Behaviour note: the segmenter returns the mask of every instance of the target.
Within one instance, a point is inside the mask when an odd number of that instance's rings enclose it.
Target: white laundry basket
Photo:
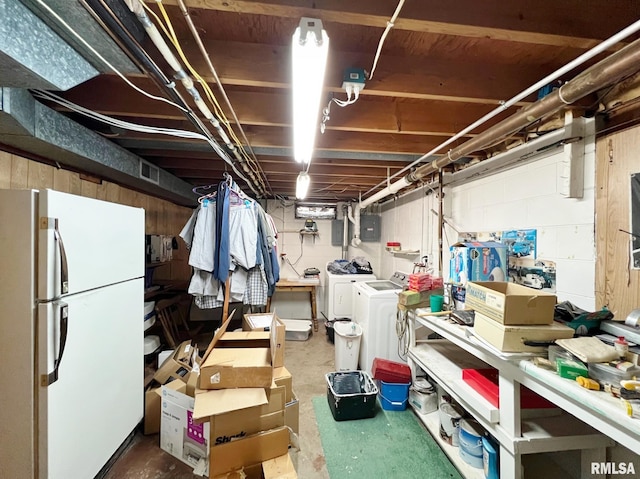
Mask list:
[[[363,331],[360,325],[354,322],[337,322],[334,324],[335,340],[335,367],[337,371],[357,370],[360,344]]]

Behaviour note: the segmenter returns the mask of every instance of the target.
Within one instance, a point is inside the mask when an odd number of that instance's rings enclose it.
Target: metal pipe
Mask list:
[[[183,0],[178,0],[178,5],[182,13],[196,43],[210,71],[213,76],[223,98],[228,107],[248,149],[263,177],[269,191],[273,196],[273,191],[266,175],[262,169],[259,162],[256,157],[254,152],[241,124],[231,103],[212,63],[209,55],[187,9]],[[237,158],[238,153],[234,152]]]
[[[254,188],[251,182],[246,179],[237,169],[231,160],[204,124],[188,105],[175,87],[175,83],[168,78],[149,56],[148,54],[119,20],[109,6],[105,4],[103,0],[80,0],[86,8],[111,36],[122,49],[177,105],[181,107],[186,117],[202,134],[206,136],[210,145],[218,155],[222,159],[242,178],[257,195],[259,194]]]
[[[438,231],[439,271],[439,276],[443,277],[444,254],[443,243],[444,215],[443,210],[443,195],[443,183],[442,178],[443,174],[441,169],[438,174]]]
[[[451,150],[444,156],[418,168],[374,195],[361,202],[359,207],[364,208],[377,201],[435,172],[468,154],[483,148],[499,139],[507,136],[543,117],[558,111],[580,99],[637,71],[640,59],[640,40],[636,40],[630,44],[589,68],[561,87],[535,103],[527,107],[469,140],[460,146]]]
[[[343,208],[343,229],[342,252],[342,259],[347,259],[348,255],[348,230],[349,224],[348,211],[349,205],[344,204],[342,210]]]
[[[425,176],[435,172],[468,154],[484,147],[489,143],[508,136],[541,118],[555,113],[570,105],[584,97],[621,79],[638,71],[640,63],[640,39],[632,43],[581,73],[558,89],[553,91],[542,99],[518,112],[475,137],[469,140],[459,147],[453,149],[446,155],[418,168],[413,172],[406,175],[407,181],[414,182],[419,180]]]
[[[432,155],[476,128],[503,111],[532,94],[537,92],[541,88],[549,84],[599,54],[607,50],[612,46],[636,32],[640,30],[640,19],[589,50],[549,75],[534,84],[505,102],[501,102],[500,106],[496,108],[427,153],[423,155],[391,176],[386,179],[387,185],[390,179],[395,177],[427,159]],[[369,193],[385,182],[380,182],[379,184],[368,190],[365,194]]]

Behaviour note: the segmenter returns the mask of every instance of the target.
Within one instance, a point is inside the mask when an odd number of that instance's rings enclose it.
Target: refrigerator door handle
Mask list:
[[[68,279],[68,263],[63,241],[62,237],[60,233],[58,224],[58,220],[56,217],[54,224],[54,236],[59,247],[60,252],[61,266],[61,294],[65,294],[69,292]]]
[[[62,360],[66,343],[68,330],[68,305],[62,302],[58,302],[59,312],[60,331],[59,338],[58,356],[54,362],[54,369],[51,373],[41,375],[41,386],[46,387],[52,384],[58,380],[58,372],[60,364]]]

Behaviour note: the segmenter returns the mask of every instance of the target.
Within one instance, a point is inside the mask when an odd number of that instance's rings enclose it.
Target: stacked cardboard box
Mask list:
[[[193,467],[195,473],[213,478],[232,478],[237,471],[243,471],[238,477],[260,478],[265,477],[297,477],[295,471],[287,457],[290,440],[287,419],[287,400],[292,397],[291,376],[284,367],[284,325],[274,316],[271,331],[239,332],[227,332],[228,320],[215,334],[202,358],[189,365],[180,363],[188,372],[185,379],[179,379],[185,388],[173,386],[173,382],[164,385],[159,392],[153,391],[160,401],[160,444],[163,449]],[[182,344],[167,361],[181,357]],[[150,424],[155,411],[148,409]],[[285,471],[278,476],[274,471]]]
[[[504,282],[467,282],[465,308],[475,310],[474,330],[477,335],[499,350],[506,352],[538,352],[547,351],[545,346],[532,345],[532,343],[547,342],[557,339],[573,337],[574,330],[554,321],[554,308],[557,301],[555,295],[512,283]]]

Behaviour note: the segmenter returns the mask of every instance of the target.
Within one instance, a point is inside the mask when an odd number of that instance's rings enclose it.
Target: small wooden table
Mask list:
[[[311,311],[314,332],[318,331],[317,309],[316,304],[316,288],[320,283],[319,279],[313,280],[308,279],[306,280],[285,280],[287,279],[276,282],[275,291],[290,292],[308,292],[310,297]],[[271,297],[267,297],[266,312],[270,312]]]

